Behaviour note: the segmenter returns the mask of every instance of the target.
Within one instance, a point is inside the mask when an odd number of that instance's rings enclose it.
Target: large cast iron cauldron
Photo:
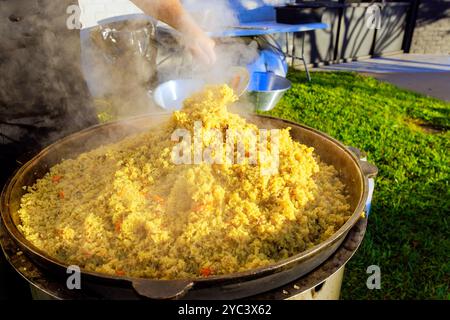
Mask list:
[[[359,160],[351,151],[339,142],[316,130],[287,121],[263,116],[247,116],[248,120],[256,124],[261,128],[279,128],[292,127],[291,134],[295,140],[312,147],[324,162],[331,164],[336,168],[348,191],[352,214],[348,221],[329,239],[303,252],[269,266],[238,273],[201,278],[176,280],[155,280],[151,279],[118,277],[82,270],[82,282],[123,292],[126,297],[130,295],[158,299],[182,298],[197,299],[218,299],[241,298],[270,290],[292,281],[311,271],[325,261],[340,245],[351,228],[359,220],[364,209],[368,194],[368,178],[375,175],[377,171],[376,167],[364,161]],[[43,177],[50,167],[65,159],[72,158],[83,152],[108,143],[115,142],[127,136],[156,126],[171,115],[164,114],[139,117],[124,121],[106,124],[93,127],[67,137],[48,147],[17,171],[4,188],[1,198],[1,216],[7,231],[17,244],[31,259],[48,272],[61,277],[61,281],[66,281],[68,265],[56,260],[37,248],[24,237],[17,227],[20,223],[17,212],[20,205],[20,200],[25,191],[23,187],[32,185],[39,178]],[[85,285],[82,290],[89,290],[89,286]]]

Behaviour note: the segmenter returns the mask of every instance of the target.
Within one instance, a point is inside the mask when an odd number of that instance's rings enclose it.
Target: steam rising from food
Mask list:
[[[245,67],[258,57],[258,47],[256,42],[245,38],[228,37],[226,38],[215,38],[217,61],[212,65],[206,65],[188,55],[183,54],[172,57],[171,63],[167,65],[163,64],[160,66],[158,77],[161,82],[173,79],[184,78],[188,78],[201,79],[208,83],[226,83],[229,79],[229,70],[234,66]],[[207,32],[214,34],[239,24],[236,12],[231,7],[229,1],[223,0],[202,1],[200,0],[187,0],[182,2],[186,9],[194,18],[197,23]],[[193,41],[193,39],[183,37],[182,42],[188,42]]]
[[[157,84],[151,82],[153,57],[145,61],[139,59],[123,64],[124,58],[112,63],[117,70],[103,73],[96,60],[81,71],[79,30],[67,28],[67,4],[77,5],[77,1],[32,0],[28,1],[0,1],[0,8],[5,20],[1,23],[3,39],[0,55],[0,128],[2,143],[6,146],[0,156],[2,162],[13,168],[17,165],[16,160],[25,152],[33,153],[64,136],[90,126],[97,122],[97,113],[101,114],[102,120],[106,121],[145,113],[162,111],[153,106],[151,96],[147,91]],[[211,67],[203,66],[185,54],[177,54],[158,67],[157,80],[162,81],[184,77],[200,77],[211,83],[224,83],[224,73],[233,65],[244,65],[257,55],[256,47],[241,40],[228,39],[218,41],[217,47],[218,63]],[[200,21],[205,30],[216,30],[236,22],[236,17],[225,1],[187,1],[186,4],[193,14],[200,5],[207,7],[208,15]],[[85,82],[83,74],[89,78],[93,78],[96,85],[105,84],[109,89],[91,97]],[[109,52],[99,45],[94,55],[96,59],[103,59]],[[137,70],[135,76],[124,76],[123,69]],[[171,43],[180,53],[180,44],[176,44],[172,39]],[[163,49],[158,46],[159,52],[163,54]],[[94,45],[90,37],[87,41]]]
[[[91,87],[97,89],[94,94],[97,98],[97,105],[113,118],[121,118],[149,112],[158,112],[163,111],[156,108],[151,98],[151,91],[158,84],[169,80],[190,78],[202,80],[206,83],[224,84],[231,80],[230,70],[236,66],[244,67],[258,57],[257,43],[250,39],[240,38],[215,38],[217,61],[211,65],[192,56],[186,47],[196,39],[191,36],[175,30],[169,30],[165,27],[159,27],[156,32],[149,24],[148,20],[141,18],[124,22],[102,22],[100,26],[91,30],[89,39],[84,45],[85,52],[89,66],[87,72],[91,81]],[[213,35],[232,26],[238,25],[237,15],[226,0],[203,1],[199,0],[186,0],[182,4],[204,31]],[[145,33],[153,35],[155,39],[148,41],[139,36]],[[107,117],[103,120],[109,120],[111,117]],[[110,38],[112,34],[115,39]],[[157,53],[158,57],[153,56]]]
[[[225,0],[211,0],[207,1],[195,0],[184,0],[183,5],[190,13],[197,23],[205,30],[213,32],[220,31],[227,27],[233,26],[238,24],[238,18],[236,12],[231,7],[229,1]]]
[[[192,131],[196,121],[201,121],[206,129],[214,129],[220,132],[245,130],[258,131],[257,127],[226,108],[236,97],[228,86],[211,86],[187,100],[183,110],[174,113],[168,122],[156,129],[129,137],[117,143],[103,146],[56,165],[23,196],[19,213],[21,224],[19,228],[28,240],[51,256],[65,263],[78,265],[84,269],[113,275],[167,279],[203,277],[233,273],[268,265],[303,251],[327,239],[343,225],[351,214],[344,188],[334,168],[320,161],[311,148],[292,140],[288,128],[279,132],[279,174],[267,175],[261,173],[262,162],[245,161],[241,163],[206,164],[175,164],[171,157],[172,149],[177,142],[171,140],[173,131],[182,128]],[[202,136],[200,142],[206,149],[209,145],[209,137]],[[270,139],[267,148],[274,148],[274,140]],[[244,144],[249,145],[249,137],[243,136]]]
[[[2,36],[0,50],[0,160],[1,167],[0,182],[4,179],[3,174],[7,174],[18,165],[18,158],[26,157],[63,136],[80,130],[96,123],[96,118],[85,82],[81,73],[79,55],[80,47],[78,30],[68,30],[66,24],[67,16],[66,12],[68,1],[40,0],[19,1],[15,0],[0,1],[0,32]]]

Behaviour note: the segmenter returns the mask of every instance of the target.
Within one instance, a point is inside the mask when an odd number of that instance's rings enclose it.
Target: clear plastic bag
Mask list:
[[[111,101],[115,107],[108,111],[114,118],[119,117],[138,114],[144,112],[148,101],[147,91],[156,77],[156,68],[157,48],[155,40],[155,27],[153,22],[148,20],[127,20],[103,24],[91,30],[90,35],[90,57],[93,61],[93,71],[97,87],[102,87],[96,97]]]
[[[132,83],[144,85],[148,83],[154,74],[155,70],[157,49],[154,42],[155,30],[153,23],[149,21],[133,20],[119,21],[96,27],[90,34],[92,42],[103,58],[104,64],[108,66],[111,72],[111,78],[119,81],[119,86],[126,85],[131,79]]]

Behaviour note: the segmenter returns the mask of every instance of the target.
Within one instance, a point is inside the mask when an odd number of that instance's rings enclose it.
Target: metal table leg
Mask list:
[[[299,57],[296,56],[295,33],[292,33],[292,49],[288,48],[290,47],[289,42],[289,33],[285,33],[286,47],[286,51],[285,58],[290,57],[291,59],[291,67],[294,67],[295,61],[296,59],[301,60],[303,61],[304,69],[305,67],[306,76],[308,81],[311,81],[311,78],[309,70],[305,60],[304,54],[305,32],[301,32],[302,41],[301,56]],[[271,35],[267,35],[275,44],[275,46],[268,44],[270,45],[281,52],[282,51],[282,47]]]
[[[289,33],[285,33],[286,47],[286,55],[290,54],[289,53]]]
[[[301,40],[302,44],[301,51],[301,56],[299,57],[296,56],[295,36],[294,32],[292,36],[293,39],[292,50],[290,55],[292,59],[291,62],[291,67],[294,67],[295,59],[302,60],[306,74],[307,80],[311,82],[311,78],[309,70],[305,60],[304,53],[305,33],[306,32],[301,32]]]
[[[295,63],[296,56],[296,52],[295,37],[295,33],[292,33],[292,46],[291,55],[292,59],[291,62],[291,67],[294,67]]]
[[[305,36],[305,32],[302,32],[302,44],[301,55],[301,59],[303,62],[304,67],[306,72],[308,82],[309,81],[311,81],[311,79],[308,67],[305,60],[304,55],[304,48]]]

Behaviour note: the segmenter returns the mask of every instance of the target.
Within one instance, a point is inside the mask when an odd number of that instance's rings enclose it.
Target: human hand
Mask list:
[[[202,62],[207,65],[211,65],[215,63],[217,58],[215,51],[215,42],[202,31],[198,30],[193,34],[185,35],[184,39],[184,43],[188,51],[196,58]]]

